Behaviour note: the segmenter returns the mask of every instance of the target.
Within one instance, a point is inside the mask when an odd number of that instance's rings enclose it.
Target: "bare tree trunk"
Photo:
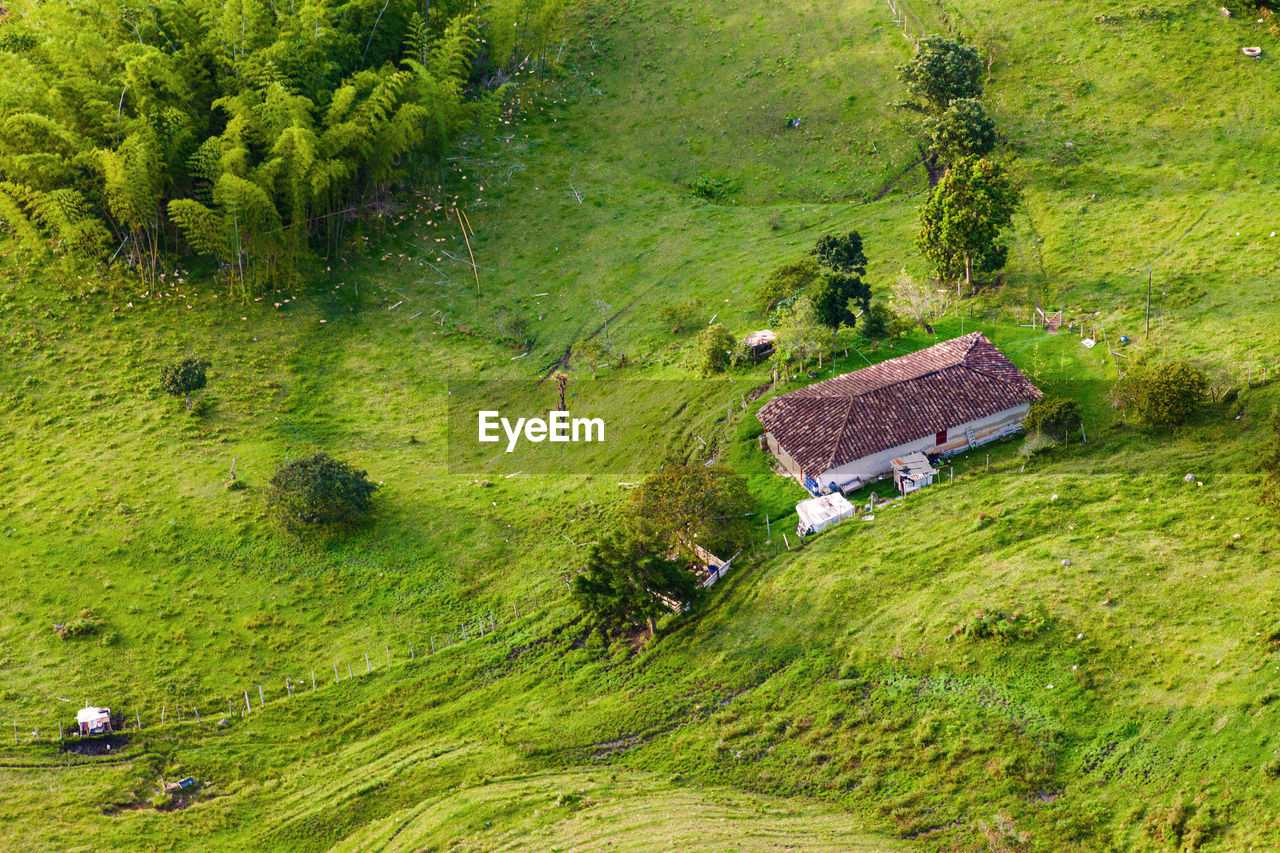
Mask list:
[[[972,257],[967,255],[965,258],[965,283],[971,293],[972,291],[973,278],[972,267]],[[958,287],[958,296],[964,295],[963,294]]]
[[[655,623],[652,614],[647,615],[647,619],[650,641],[654,638],[656,631]]]

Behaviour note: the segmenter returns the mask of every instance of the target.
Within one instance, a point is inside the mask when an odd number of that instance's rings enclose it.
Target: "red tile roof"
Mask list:
[[[977,332],[778,396],[759,410],[758,419],[808,476],[816,476],[832,468],[1039,399],[1043,394],[983,335]]]

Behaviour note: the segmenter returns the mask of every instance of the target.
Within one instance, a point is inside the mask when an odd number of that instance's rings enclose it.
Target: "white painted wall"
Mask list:
[[[966,447],[968,441],[964,431],[966,426],[972,427],[978,442],[1002,430],[1015,425],[1020,426],[1029,409],[1029,404],[1023,404],[987,417],[948,428],[948,441],[940,447],[936,442],[936,433],[866,457],[861,458],[829,470],[814,478],[824,490],[829,482],[844,480],[856,475],[866,483],[892,471],[891,460],[915,451],[954,453]],[[783,465],[803,482],[803,476],[797,476],[795,462],[788,456]],[[781,449],[770,434],[770,446],[776,453]]]

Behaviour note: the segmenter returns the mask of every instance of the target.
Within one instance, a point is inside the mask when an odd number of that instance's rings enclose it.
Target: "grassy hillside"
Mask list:
[[[182,269],[163,291],[97,293],[68,279],[63,300],[36,295],[44,274],[0,261],[0,532],[8,601],[0,610],[0,719],[13,718],[18,745],[0,747],[0,846],[36,848],[474,849],[619,847],[1044,849],[1276,847],[1277,784],[1275,519],[1255,503],[1256,450],[1277,392],[1242,380],[1280,362],[1274,293],[1275,65],[1241,56],[1241,44],[1274,43],[1266,28],[1198,4],[1005,6],[976,0],[906,8],[911,31],[947,29],[1002,46],[986,96],[1025,192],[1004,287],[937,325],[940,338],[981,327],[1045,388],[1084,400],[1090,441],[1024,461],[1015,441],[956,461],[955,478],[790,553],[757,528],[750,558],[700,608],[642,651],[586,634],[561,580],[626,499],[616,476],[466,475],[448,469],[445,418],[450,378],[538,378],[588,334],[611,334],[630,363],[601,375],[638,379],[689,378],[690,337],[669,333],[658,307],[692,294],[737,334],[761,325],[749,300],[768,271],[840,228],[864,233],[875,288],[924,265],[911,244],[924,175],[909,168],[915,148],[888,102],[900,96],[893,69],[911,50],[884,4],[739,0],[717,6],[636,0],[575,6],[561,74],[520,85],[500,137],[474,140],[444,189],[410,203],[311,285],[242,306]],[[1066,333],[1052,338],[1009,321],[1038,303],[1137,340],[1129,349],[1191,355],[1242,393],[1173,435],[1127,425],[1105,402],[1114,362]],[[347,536],[297,542],[264,520],[264,485],[279,461],[318,448],[354,462],[382,484],[372,525]],[[722,407],[768,377],[759,367],[700,387],[702,411],[660,438],[635,433],[654,461],[711,429],[782,529],[799,490],[767,472],[750,413],[717,424]],[[110,757],[69,757],[48,739],[84,700],[140,713],[146,728]],[[189,351],[212,359],[210,388],[195,416],[154,387],[160,364]],[[149,807],[158,779],[188,775],[211,784],[185,809]],[[441,206],[457,196],[475,229],[478,288],[458,226]],[[515,315],[526,318],[535,341],[528,357],[499,340]],[[64,640],[52,629],[90,609],[102,622],[93,634]],[[1149,343],[1141,337],[1147,265],[1153,270],[1155,322]],[[262,683],[267,707],[217,723]],[[882,347],[842,357],[838,370],[895,354]],[[638,396],[636,414],[655,419],[672,401]],[[978,638],[1000,612],[1009,637]],[[912,351],[934,340],[918,331],[898,345]],[[493,612],[495,631],[476,639],[475,624]]]

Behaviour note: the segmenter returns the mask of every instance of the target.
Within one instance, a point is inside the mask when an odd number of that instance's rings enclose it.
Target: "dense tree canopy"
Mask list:
[[[503,0],[487,6],[483,17],[461,14],[462,2],[431,4],[429,25],[411,0],[303,0],[282,4],[259,0],[160,0],[144,5],[21,3],[12,10],[0,56],[0,225],[30,254],[73,254],[99,263],[124,262],[150,282],[166,253],[189,248],[215,259],[222,278],[242,293],[292,274],[299,258],[314,249],[333,249],[345,219],[390,188],[434,170],[458,133],[495,103],[502,90],[478,85],[477,68],[485,62],[501,64],[513,48],[514,19],[542,21],[560,0]]]
[[[663,542],[653,536],[634,532],[613,532],[591,547],[584,570],[573,578],[571,594],[587,615],[596,621],[606,634],[633,630],[646,623],[652,636],[655,618],[670,608],[664,599],[680,606],[693,602],[701,590],[685,562],[665,558]]]
[[[968,98],[954,100],[942,113],[925,120],[933,148],[945,163],[955,163],[967,157],[984,157],[995,148],[997,137],[994,123],[988,116],[980,101]]]
[[[1005,252],[999,240],[1000,232],[1011,224],[1013,212],[1020,201],[1020,192],[1003,166],[990,160],[969,158],[955,164],[932,190],[919,211],[921,228],[917,236],[917,246],[933,265],[941,280],[972,285],[975,267],[980,270],[998,269],[1003,263]]]
[[[270,479],[269,501],[288,525],[327,525],[352,523],[364,517],[372,507],[372,494],[379,487],[368,480],[365,472],[322,452],[283,464]]]
[[[835,272],[859,277],[866,274],[867,258],[864,251],[863,240],[859,232],[852,231],[844,235],[825,235],[819,238],[811,253],[822,265]]]
[[[754,506],[744,477],[727,468],[716,466],[667,464],[661,471],[649,476],[631,494],[630,508],[633,517],[646,528],[654,531],[671,548],[691,555],[694,544],[712,550],[742,547],[748,529],[747,516]]]
[[[164,367],[161,373],[161,385],[164,391],[170,395],[183,397],[188,411],[192,409],[190,394],[204,388],[207,383],[206,369],[212,365],[209,361],[194,357],[185,357]]]
[[[983,89],[983,61],[977,48],[939,35],[930,35],[921,40],[917,52],[913,58],[899,67],[900,75],[914,101],[907,105],[924,112],[939,114],[957,99],[971,99],[980,97]]]
[[[819,280],[812,290],[812,300],[817,319],[823,325],[833,330],[842,325],[851,326],[855,325],[858,314],[870,309],[871,291],[859,276],[842,273],[832,273]]]

